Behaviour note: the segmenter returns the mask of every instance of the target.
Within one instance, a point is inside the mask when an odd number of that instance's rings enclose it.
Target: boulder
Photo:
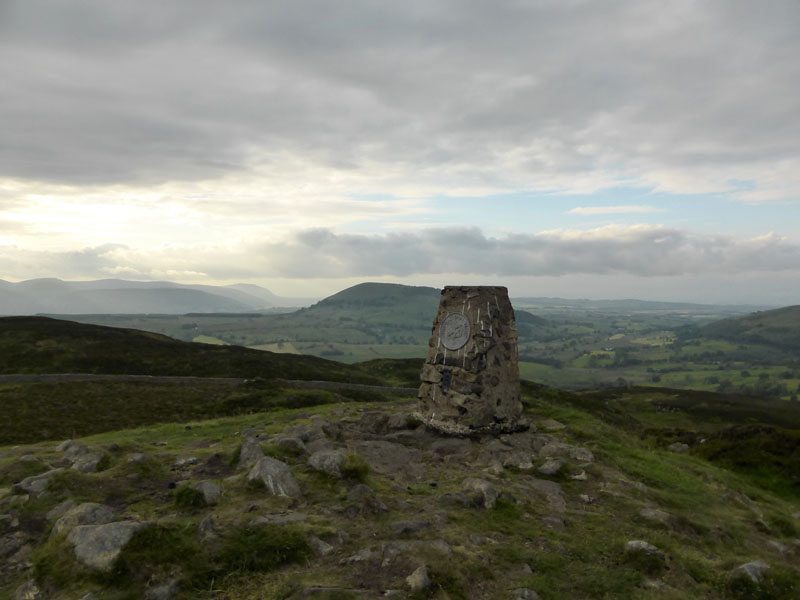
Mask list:
[[[220,486],[210,481],[201,481],[199,482],[189,484],[188,488],[198,491],[202,493],[206,505],[213,505],[217,504],[218,500],[222,493],[222,490]]]
[[[67,539],[73,546],[76,557],[82,564],[93,569],[104,571],[109,570],[124,547],[128,543],[135,532],[146,526],[142,523],[129,521],[123,521],[97,525],[84,525],[73,528]]]
[[[423,520],[403,520],[390,523],[390,526],[395,533],[400,534],[415,533],[430,528],[430,522]]]
[[[634,554],[639,553],[665,561],[666,557],[663,552],[653,545],[645,541],[639,540],[634,540],[632,541],[628,541],[625,546],[625,552],[629,554]]]
[[[260,444],[255,438],[248,436],[242,443],[239,456],[238,467],[243,469],[253,467],[260,459],[264,458],[264,454]]]
[[[429,575],[427,566],[419,566],[410,576],[406,577],[406,584],[412,592],[420,592],[429,588],[433,583]]]
[[[342,478],[341,468],[345,465],[346,457],[344,452],[340,450],[320,450],[312,454],[308,460],[308,465],[317,471],[323,472],[333,477]]]
[[[514,452],[505,458],[502,465],[507,468],[509,467],[521,470],[529,470],[533,469],[532,453],[528,452]]]
[[[565,429],[567,427],[562,423],[553,419],[546,419],[539,424],[541,428],[547,431],[556,431]]]
[[[542,474],[548,476],[554,476],[558,474],[566,463],[565,459],[561,458],[548,458],[542,465],[538,467],[537,471]]]
[[[247,476],[247,480],[251,482],[261,482],[271,494],[290,497],[299,497],[301,493],[299,486],[294,478],[288,465],[276,459],[269,457],[262,457],[252,468]]]
[[[66,514],[70,510],[76,506],[76,504],[72,499],[67,499],[57,505],[45,514],[48,521],[55,521]]]
[[[463,487],[470,495],[475,505],[485,509],[493,509],[500,494],[500,492],[498,488],[486,480],[475,478],[468,478],[463,483]]]
[[[361,514],[379,514],[387,512],[389,510],[385,503],[381,501],[370,487],[364,484],[356,484],[348,493],[347,499],[352,503],[345,508],[345,513],[351,516],[355,516]]]
[[[41,474],[28,477],[24,479],[14,486],[17,490],[35,494],[43,492],[48,486],[52,478],[65,470],[62,468],[56,468]]]
[[[72,469],[82,473],[92,473],[97,471],[100,463],[104,457],[104,453],[100,452],[86,452],[74,457],[72,461]]]
[[[668,448],[671,451],[677,453],[684,453],[688,451],[689,447],[686,443],[676,442],[669,445]]]
[[[148,586],[145,592],[144,596],[146,600],[170,600],[176,596],[180,587],[180,576],[174,576],[160,583]]]
[[[51,536],[55,536],[68,531],[77,526],[84,525],[96,525],[110,523],[114,521],[115,516],[114,512],[110,507],[96,503],[84,503],[71,508],[55,522],[51,532]]]
[[[325,542],[319,538],[313,535],[308,537],[308,541],[311,548],[316,555],[321,557],[327,555],[333,551],[333,546]]]
[[[740,565],[735,568],[730,572],[730,576],[732,579],[741,578],[746,578],[756,584],[761,583],[763,577],[770,569],[770,565],[761,560],[758,560]]]
[[[14,600],[38,600],[44,597],[41,591],[38,587],[34,579],[30,579],[17,588],[14,595]]]
[[[652,523],[656,523],[665,524],[668,522],[670,515],[666,512],[658,509],[652,508],[643,508],[638,513],[640,517]]]
[[[512,596],[513,600],[540,600],[540,596],[534,591],[528,588],[519,588],[514,590]]]
[[[585,462],[590,462],[594,461],[594,454],[586,448],[574,446],[562,442],[552,441],[543,446],[539,451],[539,457],[554,457],[571,458],[578,461]]]

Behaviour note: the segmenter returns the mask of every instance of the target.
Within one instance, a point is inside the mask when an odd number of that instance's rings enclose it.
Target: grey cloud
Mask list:
[[[479,229],[432,229],[417,233],[374,235],[337,234],[323,228],[303,232],[286,242],[269,244],[255,250],[261,257],[255,261],[263,269],[261,275],[272,277],[363,277],[388,275],[402,277],[420,274],[452,273],[503,276],[558,276],[578,274],[625,274],[649,277],[705,273],[798,270],[800,263],[800,245],[772,236],[756,240],[747,240],[729,236],[709,235],[662,227],[613,227],[584,232],[557,232],[534,234],[516,234],[501,238],[486,237]]]
[[[115,3],[96,0],[56,3],[33,0],[8,0],[0,4],[0,76],[5,83],[0,94],[0,175],[81,183],[204,179],[243,169],[270,152],[290,152],[335,168],[358,169],[370,162],[403,166],[409,173],[441,170],[462,183],[533,187],[544,178],[622,165],[634,174],[655,169],[736,166],[744,180],[775,160],[797,160],[800,124],[794,99],[800,96],[800,7],[792,0],[758,3],[722,0],[701,3],[581,2],[402,2],[220,2],[198,1]]]
[[[672,228],[643,226],[617,226],[585,231],[562,231],[489,237],[476,228],[431,229],[413,233],[390,233],[381,235],[339,234],[326,228],[302,231],[282,241],[249,246],[172,248],[144,251],[115,244],[66,252],[46,252],[0,247],[1,280],[47,276],[90,278],[118,276],[130,279],[167,279],[198,282],[279,279],[355,279],[369,277],[405,277],[460,274],[502,278],[529,277],[609,276],[611,281],[621,277],[673,278],[779,272],[790,273],[800,270],[800,244],[772,235],[754,239],[700,233]]]

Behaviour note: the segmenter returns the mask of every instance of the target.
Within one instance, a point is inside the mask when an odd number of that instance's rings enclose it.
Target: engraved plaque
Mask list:
[[[450,313],[443,321],[440,328],[440,337],[443,344],[448,350],[458,350],[466,344],[470,337],[471,331],[469,319],[464,314],[458,313]]]

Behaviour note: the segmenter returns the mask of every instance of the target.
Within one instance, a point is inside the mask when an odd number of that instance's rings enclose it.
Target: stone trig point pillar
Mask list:
[[[511,432],[527,428],[527,423],[521,419],[522,406],[520,399],[517,334],[513,309],[508,296],[507,288],[498,286],[448,286],[443,289],[439,307],[434,323],[426,361],[421,372],[418,415],[427,425],[444,433],[463,435],[485,432]]]

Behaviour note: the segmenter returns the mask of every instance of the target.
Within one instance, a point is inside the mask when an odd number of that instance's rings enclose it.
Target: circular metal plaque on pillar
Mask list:
[[[440,326],[440,338],[445,347],[450,350],[457,350],[464,346],[470,338],[471,330],[470,323],[467,317],[461,313],[449,313]]]

